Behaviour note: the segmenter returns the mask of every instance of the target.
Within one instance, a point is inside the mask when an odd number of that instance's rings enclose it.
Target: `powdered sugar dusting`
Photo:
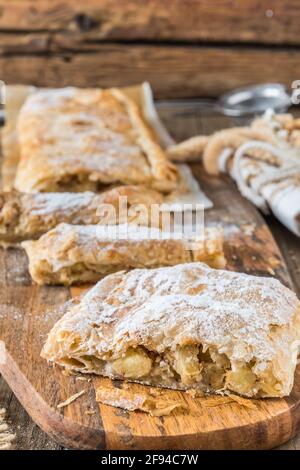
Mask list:
[[[175,239],[194,240],[200,243],[205,241],[222,239],[222,230],[218,227],[208,227],[203,235],[201,232],[199,236],[191,230],[184,232],[169,231],[160,229],[156,227],[149,227],[141,225],[126,223],[115,225],[73,225],[61,223],[50,232],[46,233],[40,240],[39,244],[42,244],[43,240],[47,243],[47,238],[51,239],[51,245],[58,244],[72,236],[76,236],[77,244],[81,245],[85,243],[95,247],[95,241],[130,240],[166,240]]]
[[[105,273],[124,268],[154,267],[162,265],[174,265],[181,262],[188,262],[194,259],[205,259],[205,256],[212,256],[222,252],[222,233],[218,227],[210,227],[198,235],[187,230],[187,233],[164,231],[155,227],[149,227],[126,223],[118,225],[77,225],[61,224],[44,235],[38,241],[26,241],[22,243],[28,255],[31,276],[36,280],[35,274],[40,275],[39,266],[44,263],[42,277],[46,271],[52,275],[67,267],[71,267],[79,263],[84,263],[86,272],[89,268],[106,269]]]
[[[100,181],[106,184],[117,181],[148,182],[152,178],[150,165],[139,143],[136,130],[133,125],[126,109],[110,90],[65,88],[67,89],[41,90],[28,98],[19,115],[18,129],[20,142],[23,152],[27,155],[26,162],[17,169],[16,184],[19,190],[26,187],[26,191],[40,189],[48,189],[43,185],[60,181],[69,175],[82,175],[91,182]],[[45,165],[47,169],[47,182],[44,176]],[[28,176],[28,168],[32,168],[31,177]],[[40,145],[32,146],[32,142],[38,141]],[[42,134],[44,140],[39,139]]]
[[[125,274],[119,273],[112,275],[101,281],[87,294],[78,306],[64,317],[54,328],[50,336],[53,342],[59,331],[67,331],[80,335],[83,344],[88,346],[88,354],[102,354],[110,351],[117,352],[130,345],[141,344],[150,349],[156,349],[159,353],[189,341],[195,341],[212,346],[216,346],[237,360],[241,359],[249,361],[254,357],[261,360],[272,360],[276,352],[269,335],[272,327],[289,325],[299,304],[296,295],[275,279],[258,277],[226,271],[214,270],[201,263],[188,263],[169,268],[162,268],[150,270],[138,269]],[[98,341],[91,340],[92,334],[97,334]]]
[[[75,193],[37,193],[30,197],[34,197],[34,204],[31,210],[32,215],[38,215],[40,216],[52,214],[56,214],[57,211],[73,211],[78,209],[82,209],[90,205],[95,197],[95,194],[91,192]]]

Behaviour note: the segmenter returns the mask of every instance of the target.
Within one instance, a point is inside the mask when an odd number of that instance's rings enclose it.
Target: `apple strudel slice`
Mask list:
[[[170,192],[176,187],[178,178],[176,168],[168,159],[149,126],[145,122],[136,104],[124,93],[118,89],[81,89],[70,87],[59,89],[42,89],[28,97],[19,114],[17,126],[21,156],[16,175],[15,188],[20,191],[27,192],[39,191],[44,192],[81,191],[90,190],[96,192],[115,184],[142,184],[164,192]]]
[[[295,294],[276,279],[252,276],[229,271],[215,270],[202,263],[189,263],[149,270],[140,269],[112,274],[98,283],[79,301],[66,305],[66,314],[53,326],[41,354],[47,360],[58,364],[71,372],[93,373],[116,379],[124,379],[144,384],[185,390],[194,389],[205,393],[229,391],[249,397],[280,397],[288,395],[292,389],[300,339],[300,303]]]
[[[195,261],[203,261],[215,267],[224,267],[225,261],[223,250],[223,235],[221,229],[212,227],[206,229],[203,237],[175,239],[172,233],[153,227],[138,226],[134,224],[124,224],[112,226],[90,225],[85,226],[61,224],[35,241],[26,241],[21,244],[26,251],[29,261],[29,269],[32,279],[39,284],[59,284],[70,285],[76,283],[95,282],[105,275],[124,269],[137,268],[152,268],[160,266],[170,266],[180,263]]]
[[[130,185],[117,187],[100,194],[90,192],[76,193],[28,193],[8,192],[0,193],[0,241],[11,244],[30,239],[36,239],[59,224],[64,223],[85,225],[92,224],[117,224],[136,220],[147,225],[147,220],[150,216],[150,211],[153,204],[163,204],[163,194],[148,188]],[[139,207],[143,207],[147,212],[139,211]]]

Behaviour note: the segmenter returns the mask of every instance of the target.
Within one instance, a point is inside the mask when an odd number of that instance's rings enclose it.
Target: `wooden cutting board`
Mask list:
[[[234,402],[222,404],[219,397],[194,399],[186,393],[162,390],[162,396],[176,399],[188,406],[188,411],[178,411],[167,417],[151,417],[141,412],[130,412],[97,403],[95,399],[95,388],[102,383],[112,383],[107,379],[93,377],[90,382],[63,375],[60,369],[48,365],[39,355],[47,333],[60,316],[58,307],[69,298],[82,292],[83,288],[43,287],[32,285],[27,269],[26,253],[19,249],[0,249],[0,341],[0,371],[19,400],[39,426],[61,444],[70,448],[93,449],[264,449],[276,446],[291,438],[300,427],[300,365],[297,369],[294,388],[290,396],[284,399],[253,400],[254,408],[245,407]],[[219,222],[225,228],[228,269],[263,275],[274,275],[291,288],[291,282],[284,262],[272,236],[262,218],[250,204],[242,198],[229,180],[221,180],[201,176],[200,166],[194,166],[193,171],[199,178],[204,189],[215,204],[214,208],[206,213],[206,222]],[[57,404],[84,389],[84,394],[65,408],[57,409]],[[130,389],[137,390],[142,386],[130,384]],[[122,388],[123,383],[115,382],[113,386]]]

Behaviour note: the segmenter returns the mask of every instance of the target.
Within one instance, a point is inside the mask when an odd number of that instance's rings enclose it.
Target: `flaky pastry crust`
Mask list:
[[[0,193],[0,240],[11,244],[26,240],[38,238],[61,223],[85,225],[94,224],[114,224],[134,221],[140,213],[134,209],[142,205],[147,210],[146,217],[153,204],[163,204],[163,196],[157,191],[144,187],[128,185],[117,187],[99,194],[90,192],[76,193],[19,193],[15,191]],[[109,214],[110,205],[115,209],[115,214]]]
[[[53,192],[68,191],[100,191],[111,184],[143,184],[164,192],[170,192],[177,185],[177,172],[175,166],[169,161],[150,129],[144,121],[136,104],[119,89],[81,89],[69,87],[61,89],[46,89],[38,91],[27,99],[19,114],[17,130],[19,139],[21,156],[16,175],[15,188],[22,192],[45,191]]]
[[[213,227],[206,229],[203,238],[198,238],[193,244],[189,238],[179,239],[174,239],[171,234],[154,227],[137,226],[133,224],[128,224],[105,226],[89,225],[85,226],[61,224],[35,241],[26,241],[22,243],[27,253],[29,260],[29,271],[34,281],[39,284],[63,284],[67,285],[97,281],[105,275],[123,269],[165,266],[170,266],[180,263],[195,261],[203,261],[215,267],[223,268],[225,264],[223,249],[223,234],[221,230]]]
[[[293,385],[300,335],[300,303],[295,294],[275,279],[213,269],[202,263],[189,263],[157,269],[138,269],[128,272],[118,272],[103,279],[80,300],[65,306],[66,313],[53,327],[43,348],[42,355],[47,360],[58,364],[69,371],[95,374],[149,385],[204,392],[231,392],[249,397],[280,397],[289,395]]]

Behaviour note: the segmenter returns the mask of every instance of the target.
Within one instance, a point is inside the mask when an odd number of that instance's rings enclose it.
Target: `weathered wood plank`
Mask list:
[[[73,54],[66,52],[49,56],[29,55],[0,55],[0,77],[8,83],[19,83],[58,87],[72,84],[78,86],[121,86],[125,84],[135,84],[146,80],[150,82],[155,92],[156,97],[163,98],[206,96],[214,96],[238,86],[267,81],[280,81],[290,87],[293,80],[300,77],[300,64],[298,52],[291,50],[280,50],[272,51],[272,60],[270,60],[271,50],[267,48],[224,48],[183,46],[169,47],[164,45],[153,46],[106,44],[97,45],[97,51]]]
[[[256,42],[274,44],[300,44],[299,34],[300,6],[298,0],[272,0],[219,0],[215,2],[208,0],[152,0],[145,2],[138,0],[89,0],[83,3],[72,0],[9,0],[0,0],[0,30],[36,31],[45,30],[70,32],[74,34],[81,33],[87,39],[134,40],[201,41]]]
[[[50,46],[51,42],[50,37],[50,33],[45,32],[43,33],[33,33],[15,34],[17,33],[7,34],[0,31],[0,55],[23,54],[50,53]]]

